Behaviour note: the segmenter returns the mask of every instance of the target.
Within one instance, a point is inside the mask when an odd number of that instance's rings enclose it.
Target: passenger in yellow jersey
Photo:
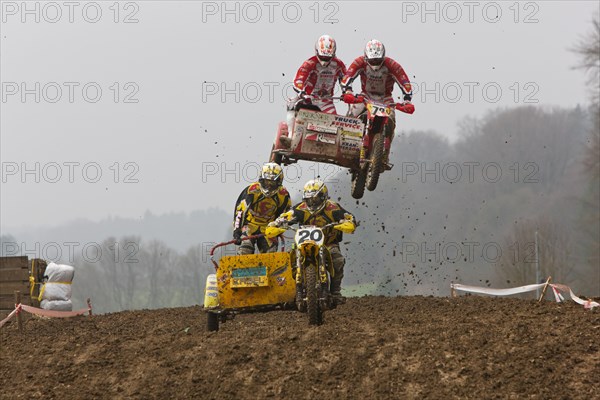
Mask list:
[[[260,253],[273,252],[277,250],[277,238],[269,239],[262,237],[256,239],[242,240],[241,236],[249,236],[263,233],[268,223],[274,221],[277,216],[291,208],[291,201],[288,191],[282,186],[283,180],[283,171],[280,165],[273,163],[265,163],[262,168],[259,180],[246,187],[239,196],[235,207],[234,218],[233,237],[239,247],[238,254],[253,254],[256,246]]]
[[[287,222],[297,223],[301,225],[311,225],[322,227],[333,222],[339,222],[338,226],[341,230],[329,228],[323,232],[325,236],[324,244],[328,249],[331,255],[333,263],[334,275],[331,281],[330,293],[335,297],[341,298],[341,284],[343,276],[343,271],[345,263],[345,259],[340,250],[339,244],[342,240],[343,235],[342,231],[348,233],[353,233],[356,227],[354,216],[343,208],[337,203],[329,199],[328,190],[324,182],[319,179],[309,181],[305,184],[303,194],[303,201],[292,207],[292,209],[284,213],[271,224],[273,226],[280,226]]]

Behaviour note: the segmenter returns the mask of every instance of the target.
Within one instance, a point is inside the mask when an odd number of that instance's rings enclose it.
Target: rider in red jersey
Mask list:
[[[412,89],[409,78],[401,65],[394,60],[385,56],[385,47],[379,40],[370,40],[365,47],[364,56],[357,57],[351,64],[341,82],[342,87],[347,94],[352,91],[352,84],[356,77],[360,76],[361,82],[361,94],[366,95],[371,98],[386,103],[393,103],[392,90],[396,82],[404,94],[404,105],[409,105],[412,97]],[[353,113],[354,115],[358,115],[364,108],[364,104],[357,104]],[[349,100],[348,96],[344,96],[345,100]],[[410,106],[407,111],[410,111]]]
[[[352,105],[350,109],[350,114],[356,117],[363,113],[365,109],[364,103],[357,102],[357,98],[352,92],[352,83],[359,75],[361,82],[361,95],[386,104],[394,103],[392,93],[395,82],[403,92],[403,102],[396,105],[396,109],[412,115],[415,106],[411,103],[412,89],[410,81],[402,66],[394,60],[385,56],[385,47],[380,41],[374,39],[367,43],[363,55],[355,59],[349,67],[341,83],[344,93],[344,101]],[[389,122],[386,127],[386,136],[390,138],[386,150],[386,157],[389,150],[389,145],[394,136],[395,120],[395,113],[391,113]]]

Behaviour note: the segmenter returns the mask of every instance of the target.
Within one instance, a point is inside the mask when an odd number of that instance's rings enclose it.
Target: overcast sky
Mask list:
[[[530,104],[570,106],[587,103],[584,74],[574,68],[578,58],[568,50],[590,29],[592,16],[598,12],[598,1],[474,2],[230,2],[225,10],[222,2],[166,1],[107,2],[2,2],[0,79],[2,83],[0,134],[2,177],[0,228],[3,233],[17,232],[28,227],[56,225],[78,218],[97,220],[110,216],[141,218],[147,210],[155,214],[219,207],[230,212],[240,190],[256,176],[256,167],[267,159],[278,121],[283,119],[289,84],[301,62],[314,54],[314,43],[321,34],[331,34],[338,42],[338,55],[347,65],[362,52],[365,42],[375,37],[385,43],[387,55],[401,63],[416,86],[414,116],[398,115],[399,131],[432,129],[454,140],[457,136],[457,122],[466,116],[481,117],[494,108]],[[298,168],[288,169],[288,184],[297,201],[297,188],[317,174],[327,177],[336,170],[302,163]],[[346,112],[346,105],[340,104],[337,112]]]

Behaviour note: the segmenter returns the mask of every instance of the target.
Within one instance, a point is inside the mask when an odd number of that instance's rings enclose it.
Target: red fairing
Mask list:
[[[349,87],[357,76],[360,76],[361,82],[361,92],[371,96],[382,97],[391,97],[395,81],[401,87],[404,93],[411,93],[412,89],[410,82],[406,73],[399,63],[386,56],[382,66],[377,70],[370,69],[362,55],[353,61],[342,80],[342,87]]]
[[[304,62],[297,72],[294,82],[295,88],[308,94],[313,94],[320,97],[332,97],[336,81],[342,79],[346,72],[346,68],[343,62],[335,56],[326,67],[322,66],[315,55]]]

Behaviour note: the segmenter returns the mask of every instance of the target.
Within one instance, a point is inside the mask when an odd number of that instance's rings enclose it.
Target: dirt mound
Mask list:
[[[66,320],[31,319],[26,324],[26,331],[19,336],[15,322],[1,329],[0,398],[80,399],[89,398],[215,398],[224,399],[288,398],[292,399],[367,398],[383,399],[400,398],[593,398],[600,393],[600,312],[586,310],[575,304],[538,303],[531,301],[466,296],[455,299],[414,297],[387,298],[381,297],[351,298],[345,305],[326,313],[324,326],[309,328],[305,314],[289,311],[241,315],[223,325],[218,333],[205,332],[205,316],[199,307],[127,312]]]

